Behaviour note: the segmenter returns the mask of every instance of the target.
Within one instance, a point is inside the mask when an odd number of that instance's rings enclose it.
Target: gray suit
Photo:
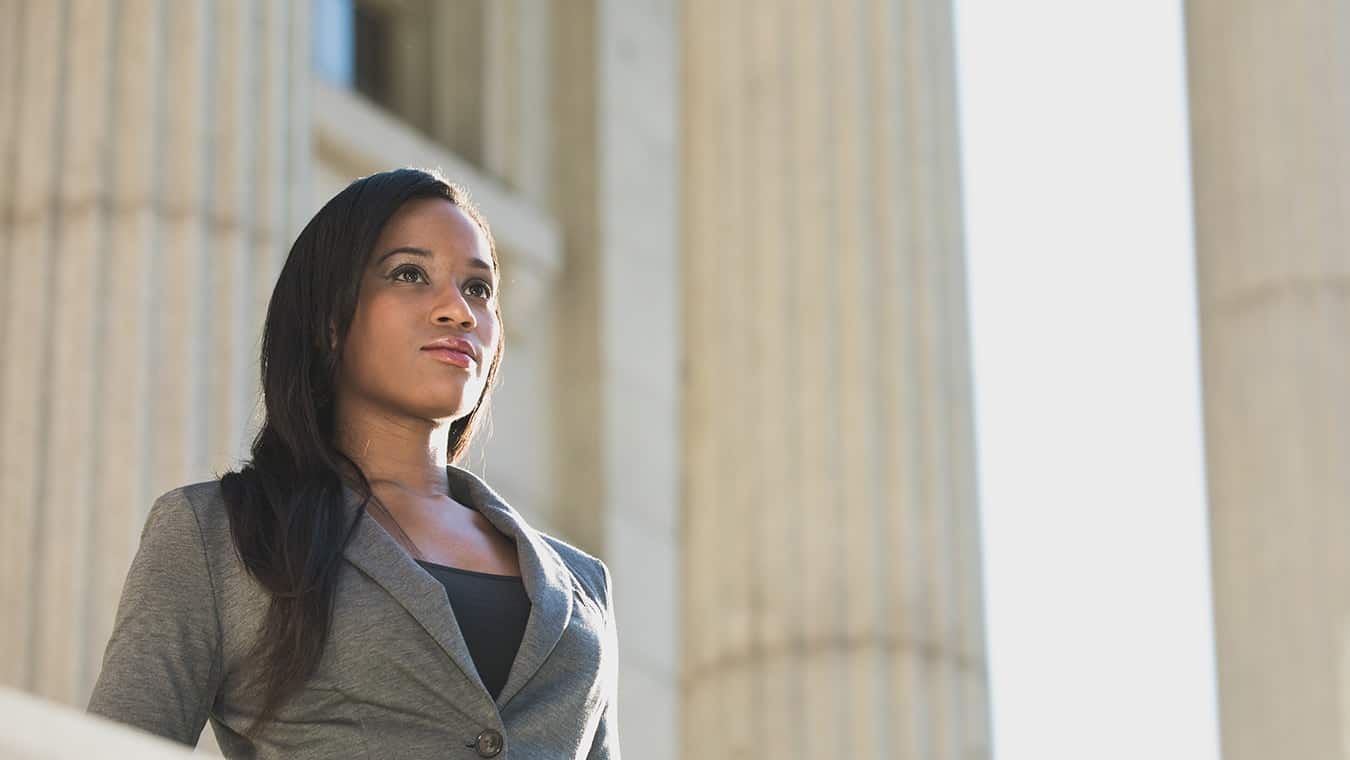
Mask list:
[[[609,571],[602,561],[535,529],[474,474],[450,466],[451,491],[516,542],[523,582],[532,605],[523,639],[503,689],[495,701],[480,680],[442,585],[420,567],[374,519],[364,515],[344,553],[329,641],[316,674],[251,744],[240,733],[258,708],[256,693],[242,682],[241,668],[268,603],[267,595],[247,573],[235,551],[218,480],[170,490],[154,502],[126,582],[89,711],[192,745],[209,719],[226,757],[287,758],[496,758],[502,760],[619,759],[617,723],[617,643]],[[348,488],[345,503],[346,515],[353,518],[360,499]]]

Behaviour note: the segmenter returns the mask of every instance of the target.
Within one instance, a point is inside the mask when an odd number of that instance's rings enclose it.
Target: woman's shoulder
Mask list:
[[[177,525],[193,521],[203,533],[226,519],[224,494],[219,479],[181,485],[163,492],[152,503],[147,521],[147,527],[153,523],[165,522]]]
[[[177,551],[195,551],[204,555],[208,566],[214,573],[230,568],[236,556],[223,490],[219,479],[183,484],[163,492],[152,503],[142,531],[142,543],[170,547]]]
[[[610,575],[607,565],[599,558],[562,539],[547,533],[535,530],[559,556],[573,575],[595,599],[606,604],[609,597]]]

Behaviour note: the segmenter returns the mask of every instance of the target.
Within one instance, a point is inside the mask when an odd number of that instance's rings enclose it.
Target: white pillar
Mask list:
[[[1345,43],[1350,7],[1336,0],[1275,4],[1253,0],[1187,0],[1187,17],[1200,328],[1202,342],[1218,682],[1224,760],[1350,757],[1350,445],[1350,359],[1346,349],[1350,310],[1350,59]]]
[[[950,6],[938,0],[895,0],[880,3],[760,2],[727,6],[703,0],[686,5],[684,50],[686,394],[684,752],[701,757],[713,741],[724,754],[767,757],[976,758],[990,755],[980,582]]]
[[[308,152],[306,3],[230,2],[10,1],[0,5],[0,81],[0,248],[4,290],[0,303],[0,425],[0,564],[0,682],[82,707],[98,671],[123,578],[153,496],[180,484],[207,479],[235,465],[253,431],[245,427],[257,399],[257,348],[262,315],[294,225]]]
[[[555,485],[559,532],[603,557],[613,572],[620,649],[619,708],[625,757],[676,760],[679,750],[678,715],[679,460],[680,297],[678,215],[678,3],[672,0],[635,3],[624,0],[588,0],[553,5],[549,79],[555,120],[546,149],[526,132],[495,136],[493,140],[517,140],[525,156],[547,154],[549,163],[548,206],[565,230],[563,267],[557,286],[554,319],[557,329],[555,419],[560,466]],[[514,97],[492,119],[540,98],[535,76],[522,71]],[[526,194],[544,178],[510,161],[495,167]],[[541,32],[522,22],[516,31],[522,41]],[[519,61],[523,67],[536,60],[537,50]],[[532,0],[516,9],[530,16]]]

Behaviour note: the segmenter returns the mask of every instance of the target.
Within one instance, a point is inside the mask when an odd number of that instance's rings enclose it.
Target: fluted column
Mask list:
[[[0,268],[4,290],[0,305],[0,426],[0,564],[0,681],[65,703],[82,704],[96,676],[121,584],[151,500],[164,490],[224,471],[245,451],[257,394],[257,348],[263,309],[301,210],[295,206],[308,160],[306,3],[7,0],[0,10],[0,183]]]
[[[714,741],[719,753],[757,757],[976,758],[990,754],[965,298],[951,10],[940,0],[750,2],[727,5],[699,0],[686,4],[684,19],[685,422],[684,753],[699,758]]]
[[[1268,758],[1350,758],[1350,438],[1350,358],[1345,347],[1350,311],[1350,62],[1344,33],[1350,29],[1350,8],[1337,0],[1274,4],[1250,0],[1189,0],[1186,5],[1197,255],[1221,736],[1225,760]]]

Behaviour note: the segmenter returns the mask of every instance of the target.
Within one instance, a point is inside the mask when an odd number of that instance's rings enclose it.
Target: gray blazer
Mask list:
[[[152,506],[127,578],[88,711],[194,746],[208,719],[224,754],[232,758],[497,758],[501,760],[620,759],[617,719],[617,640],[609,572],[604,562],[535,529],[479,478],[453,465],[448,468],[453,493],[516,543],[524,587],[532,603],[522,642],[500,695],[495,701],[478,676],[444,589],[374,519],[364,515],[343,555],[330,637],[316,673],[251,743],[241,733],[259,706],[253,689],[245,688],[241,668],[268,604],[267,594],[246,571],[234,547],[218,480],[192,484],[164,493]],[[346,516],[353,518],[361,499],[346,488]]]

